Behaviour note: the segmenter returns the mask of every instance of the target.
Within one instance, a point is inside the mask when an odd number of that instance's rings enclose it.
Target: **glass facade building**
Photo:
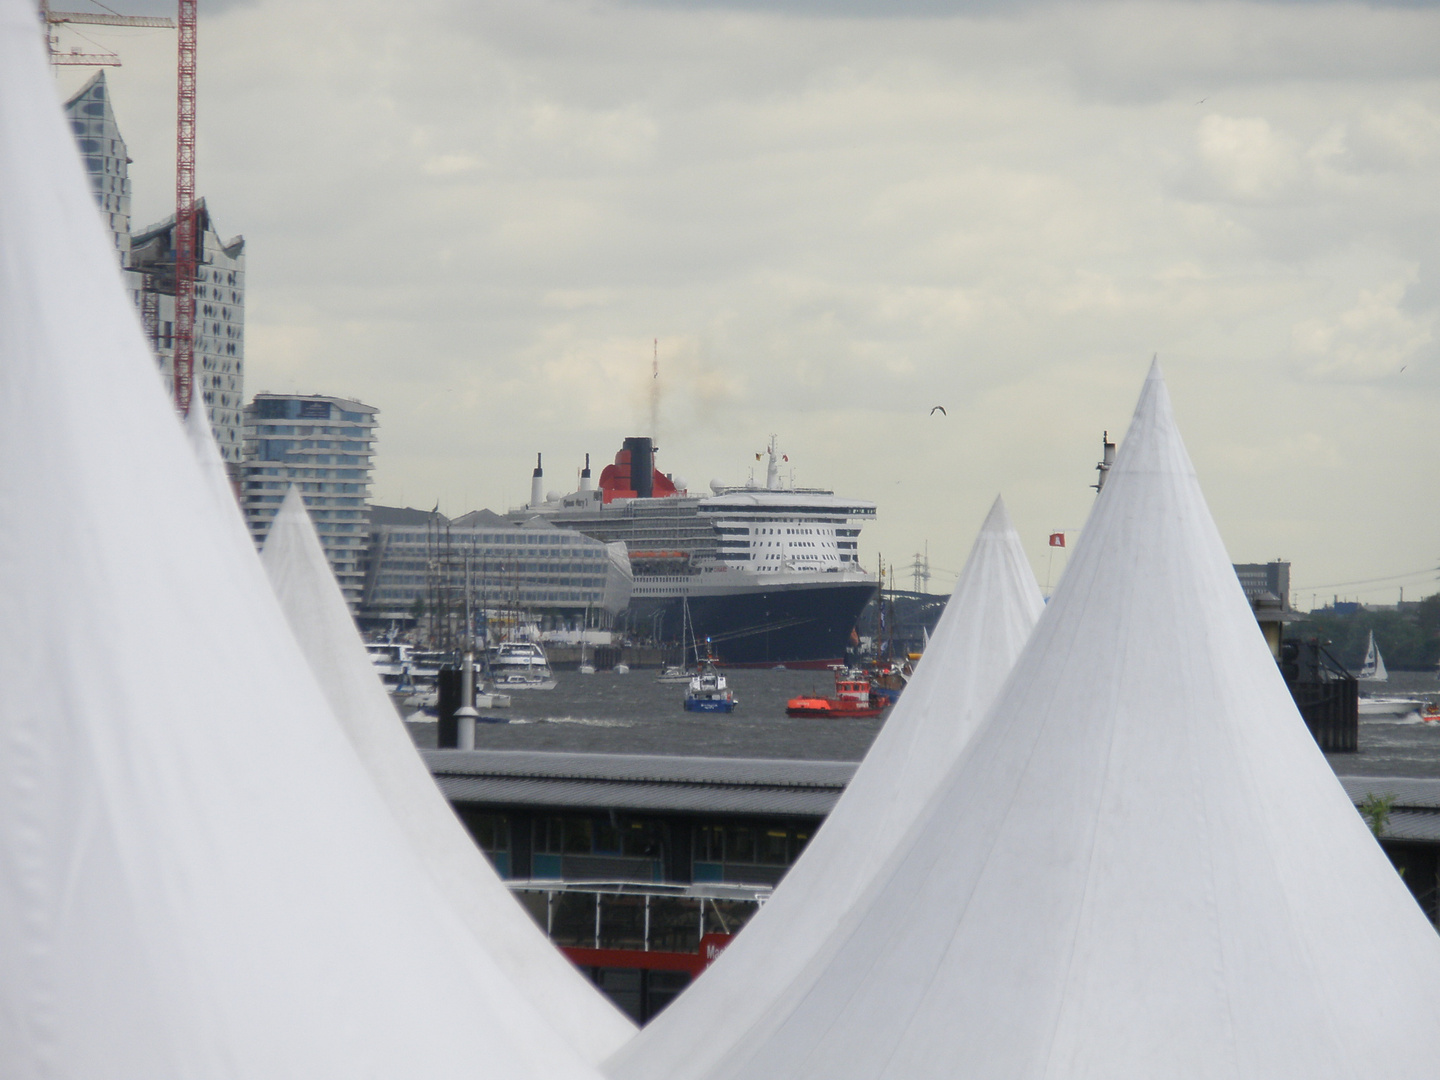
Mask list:
[[[338,582],[353,610],[360,603],[364,585],[363,561],[369,529],[369,499],[377,408],[352,400],[322,396],[260,394],[244,409],[244,455],[241,484],[241,507],[255,544],[261,545],[291,483],[298,485]]]

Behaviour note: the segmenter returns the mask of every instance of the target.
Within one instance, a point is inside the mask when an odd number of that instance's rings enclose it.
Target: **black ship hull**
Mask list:
[[[817,586],[795,586],[722,594],[693,596],[688,600],[689,618],[697,644],[703,653],[707,638],[718,662],[729,667],[819,667],[844,661],[859,614],[875,593],[875,584],[861,581]],[[658,638],[680,645],[684,615],[681,598],[631,600],[631,626],[654,632]]]

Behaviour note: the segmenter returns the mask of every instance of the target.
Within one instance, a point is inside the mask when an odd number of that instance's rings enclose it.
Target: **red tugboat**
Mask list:
[[[788,700],[786,712],[789,717],[828,718],[877,718],[886,706],[882,703],[872,702],[869,679],[863,671],[836,666],[835,671],[835,697],[801,696]]]

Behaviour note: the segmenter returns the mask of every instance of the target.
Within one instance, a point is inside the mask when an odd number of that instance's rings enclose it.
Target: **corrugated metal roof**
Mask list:
[[[487,806],[519,806],[736,815],[827,816],[857,768],[853,762],[501,750],[423,750],[422,754],[446,797],[454,803]],[[1395,796],[1384,833],[1385,838],[1440,843],[1440,779],[1381,777],[1338,777],[1357,808],[1369,794]]]
[[[1395,797],[1382,834],[1385,839],[1440,843],[1440,779],[1377,777],[1339,777],[1350,798],[1358,807],[1368,795]]]
[[[825,816],[833,807],[858,765],[846,762],[497,750],[429,750],[421,752],[442,790],[450,801],[465,804],[767,815]]]

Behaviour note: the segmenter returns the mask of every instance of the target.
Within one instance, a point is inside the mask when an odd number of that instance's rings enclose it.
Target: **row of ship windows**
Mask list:
[[[832,554],[788,556],[778,553],[759,556],[741,552],[724,551],[717,554],[717,558],[722,561],[731,562],[762,561],[779,561],[788,560],[792,562],[816,562],[823,561],[840,562],[855,561],[856,556],[848,554],[830,555]],[[762,566],[757,569],[779,569]]]
[[[604,560],[604,556],[581,551],[543,552],[546,559],[542,566],[570,571],[584,570],[588,567],[598,567]],[[427,557],[416,557],[420,552],[398,552],[393,545],[388,545],[386,563],[398,570],[425,570],[432,561]],[[471,557],[490,555],[513,558],[525,556],[527,552],[511,550],[501,552],[491,549],[471,552]],[[461,561],[452,555],[448,561],[455,565],[460,565]],[[533,559],[542,554],[531,550],[528,554]],[[523,570],[533,564],[519,564]],[[471,566],[479,569],[472,560]],[[563,558],[563,563],[555,562]]]
[[[547,575],[539,574],[528,582],[529,586],[541,588],[564,588],[603,589],[606,580],[601,576]],[[394,590],[390,595],[413,595],[417,589],[423,589],[431,583],[426,574],[402,574],[392,573],[387,569],[380,572],[379,579],[382,586]]]
[[[468,539],[472,543],[499,545],[526,545],[527,551],[508,551],[503,553],[511,557],[523,555],[545,556],[554,554],[536,550],[536,546],[576,546],[591,547],[599,542],[578,534],[565,532],[537,535],[532,532],[520,533],[480,533],[472,537],[459,530],[449,533],[452,544],[457,546]],[[429,543],[424,530],[393,530],[391,544],[397,546],[414,546],[421,549],[427,549]],[[465,554],[463,549],[456,554]]]

